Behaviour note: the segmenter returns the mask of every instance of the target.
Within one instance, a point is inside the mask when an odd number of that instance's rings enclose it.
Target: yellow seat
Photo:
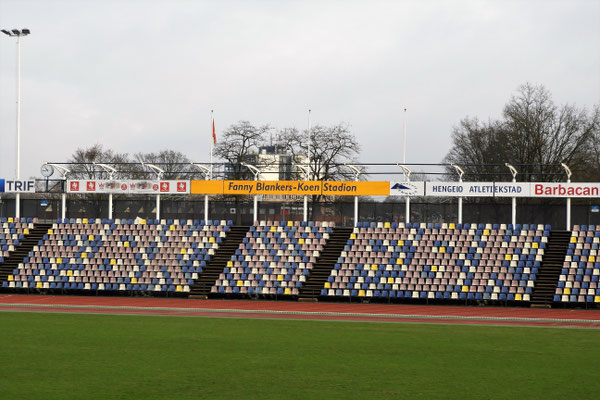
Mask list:
[[[137,278],[133,277],[132,279],[131,277],[131,282],[132,284],[136,284],[137,282]]]
[[[354,239],[352,240],[356,239],[356,235],[353,233],[350,235],[350,239]]]
[[[210,237],[209,239],[209,243],[215,243],[215,238],[214,237]]]
[[[288,221],[287,224],[288,227],[293,227],[293,222],[292,221]]]
[[[446,253],[446,251],[445,247],[439,247],[439,253]]]
[[[140,224],[142,225],[146,225],[146,219],[141,219]]]
[[[449,229],[455,229],[455,224],[454,223],[450,223],[449,225]]]
[[[291,288],[285,288],[285,292],[283,292],[287,295],[291,295]]]
[[[275,226],[271,226],[270,228],[270,232],[276,232],[276,227]]]
[[[488,229],[484,229],[483,234],[483,235],[488,236],[490,235],[490,231]]]
[[[324,288],[328,289],[332,287],[331,286],[330,282],[325,282],[324,287]]]
[[[180,251],[180,254],[186,254],[186,249],[182,248]]]
[[[53,229],[48,229],[48,233],[47,231],[48,234],[53,234]]]
[[[56,261],[57,264],[62,264],[63,260],[62,262],[62,258],[57,258]]]
[[[37,282],[36,284],[36,288],[41,288],[43,287],[42,282]]]
[[[376,264],[372,264],[371,269],[371,270],[376,271],[378,270],[378,266]]]
[[[243,282],[242,280],[238,280],[237,283],[236,287],[237,286],[239,287],[243,286]]]
[[[13,275],[8,275],[8,281],[13,281],[14,280]]]
[[[469,288],[468,286],[462,286],[462,287],[461,291],[464,292],[468,292]]]
[[[359,290],[358,296],[360,297],[364,297],[365,295],[365,290]]]
[[[520,301],[522,300],[522,294],[516,294],[515,296],[515,300]]]
[[[227,262],[227,267],[233,267],[233,263],[231,260]]]
[[[435,266],[435,265],[431,267],[431,271],[433,272],[437,272],[438,270],[438,266]]]
[[[577,243],[577,238],[572,236],[570,240],[570,243]]]
[[[123,242],[123,247],[128,248],[129,246],[129,242],[127,241],[125,242]]]
[[[26,227],[23,231],[24,236],[25,235],[28,235],[29,233],[29,229],[27,228]]]
[[[537,250],[538,246],[538,243],[537,242],[533,242],[532,244],[532,248],[536,248]]]
[[[9,217],[8,220],[9,224],[10,223],[14,222],[13,217]]]
[[[94,235],[89,235],[88,240],[92,241],[96,240],[95,239]]]
[[[111,259],[110,261],[110,265],[116,265],[116,259]]]
[[[87,253],[83,252],[82,254],[81,252],[81,258],[83,258],[83,259],[87,258]]]
[[[277,275],[277,281],[282,281],[284,280],[284,276],[282,275]]]
[[[83,224],[87,224],[88,223],[88,219],[87,218],[83,218],[82,221]]]
[[[68,270],[67,272],[67,276],[73,276],[72,270]]]
[[[600,296],[595,296],[594,298],[594,302],[596,303],[600,303]]]
[[[512,258],[510,254],[506,254],[505,256],[505,260],[510,261],[511,261]]]
[[[563,292],[563,294],[570,295],[571,293],[570,288],[565,288]]]
[[[176,288],[176,292],[182,292],[182,287],[181,285],[177,285]]]
[[[398,245],[403,246],[404,244],[404,240],[399,240],[398,243]]]
[[[175,226],[174,225],[170,225],[169,230],[171,231],[175,231]]]
[[[298,241],[299,244],[304,244],[304,239],[303,238],[299,238]]]
[[[384,228],[390,228],[391,226],[392,225],[388,222],[385,222],[384,224]]]
[[[394,284],[394,278],[392,277],[388,277],[387,282],[389,284]]]
[[[594,262],[596,261],[596,257],[594,256],[589,256],[589,257],[588,261],[590,262]]]

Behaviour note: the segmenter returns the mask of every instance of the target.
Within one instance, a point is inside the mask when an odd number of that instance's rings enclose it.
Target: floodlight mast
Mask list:
[[[402,164],[397,162],[396,165],[402,169],[406,182],[410,182],[410,175],[412,174],[412,170],[406,166],[404,162]],[[410,196],[406,196],[405,201],[405,221],[406,223],[410,223]]]
[[[17,143],[16,176],[16,180],[20,180],[20,160],[21,138],[20,132],[21,110],[21,71],[20,38],[27,36],[31,33],[29,29],[26,28],[21,30],[13,29],[10,31],[3,29],[0,31],[10,37],[16,37],[17,51],[17,107],[16,126]],[[17,192],[15,196],[15,217],[20,219],[20,193]]]
[[[67,168],[61,165],[52,163],[47,163],[47,162],[43,165],[50,165],[62,175],[63,185],[61,200],[61,218],[63,222],[66,217],[66,180],[67,176],[71,171]]]
[[[156,175],[157,176],[157,180],[160,181],[162,177],[165,171],[161,168],[155,165],[142,162],[141,165],[150,168]],[[160,192],[156,195],[156,219],[160,221]],[[160,187],[159,190],[160,191]]]
[[[462,225],[463,204],[463,200],[462,196],[459,196],[458,201],[458,223]],[[456,164],[452,163],[453,164],[450,164],[456,171],[458,175],[459,179],[459,183],[463,182],[462,178],[464,174],[464,170]]]
[[[358,196],[354,196],[354,225],[358,227]],[[349,168],[354,172],[355,176],[355,181],[359,181],[359,177],[362,172],[360,169],[353,165],[348,164],[344,164],[345,166]]]
[[[511,220],[513,227],[516,225],[516,197],[512,197],[512,203]],[[512,182],[515,183],[518,172],[515,167],[508,163],[505,163],[505,166],[508,168],[512,175]]]
[[[569,230],[571,229],[571,198],[569,197],[567,198],[566,213],[566,229]],[[565,171],[565,172],[567,176],[567,183],[569,184],[571,183],[571,179],[572,173],[570,169],[565,163],[561,163],[561,165]]]
[[[212,162],[211,164],[211,168],[209,168],[201,164],[193,163],[190,164],[200,169],[203,173],[206,181],[213,177],[212,176]],[[208,222],[209,200],[208,194],[205,194],[204,199],[205,199],[204,216],[205,224],[207,220]]]
[[[258,181],[260,176],[261,172],[257,167],[243,162],[239,164],[247,168],[254,174],[255,180],[256,181]],[[253,217],[255,222],[259,220],[257,218],[258,214],[258,195],[254,194],[254,198]]]

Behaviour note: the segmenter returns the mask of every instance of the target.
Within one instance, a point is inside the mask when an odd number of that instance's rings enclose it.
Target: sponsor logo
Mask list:
[[[79,182],[77,181],[71,181],[70,184],[70,191],[75,191],[75,192],[79,191]]]

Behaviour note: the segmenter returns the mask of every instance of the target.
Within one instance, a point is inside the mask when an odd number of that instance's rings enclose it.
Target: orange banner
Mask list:
[[[218,180],[192,180],[191,183],[190,194],[214,194],[223,195],[223,185],[224,181]]]
[[[191,194],[216,194],[239,195],[316,195],[339,196],[388,196],[390,193],[390,183],[386,181],[367,182],[361,181],[357,182],[349,181],[240,181],[236,180],[216,181],[199,181],[193,180],[191,183]]]
[[[390,193],[390,185],[388,181],[379,181],[369,182],[361,181],[357,182],[351,181],[324,181],[323,184],[322,194],[329,196],[368,196],[370,195],[375,196],[379,195],[388,196]]]

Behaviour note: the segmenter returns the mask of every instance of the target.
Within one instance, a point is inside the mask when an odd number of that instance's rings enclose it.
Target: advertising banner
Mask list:
[[[389,182],[385,181],[374,181],[370,182],[362,181],[354,182],[356,181],[323,181],[322,184],[323,185],[322,194],[329,196],[388,196],[390,192]]]
[[[263,195],[320,195],[322,190],[322,182],[318,181],[223,181],[223,194],[252,195],[258,194]]]
[[[396,182],[392,181],[390,184],[390,196],[425,196],[425,182],[421,182],[417,181],[413,182]]]
[[[533,182],[531,185],[531,190],[530,197],[560,197],[567,198],[565,197],[580,198],[596,198],[600,197],[600,183],[537,183]]]
[[[67,193],[85,193],[141,194],[190,194],[190,181],[174,180],[164,180],[160,181],[144,180],[67,180]]]
[[[0,193],[35,193],[35,180],[14,180],[0,179]]]

